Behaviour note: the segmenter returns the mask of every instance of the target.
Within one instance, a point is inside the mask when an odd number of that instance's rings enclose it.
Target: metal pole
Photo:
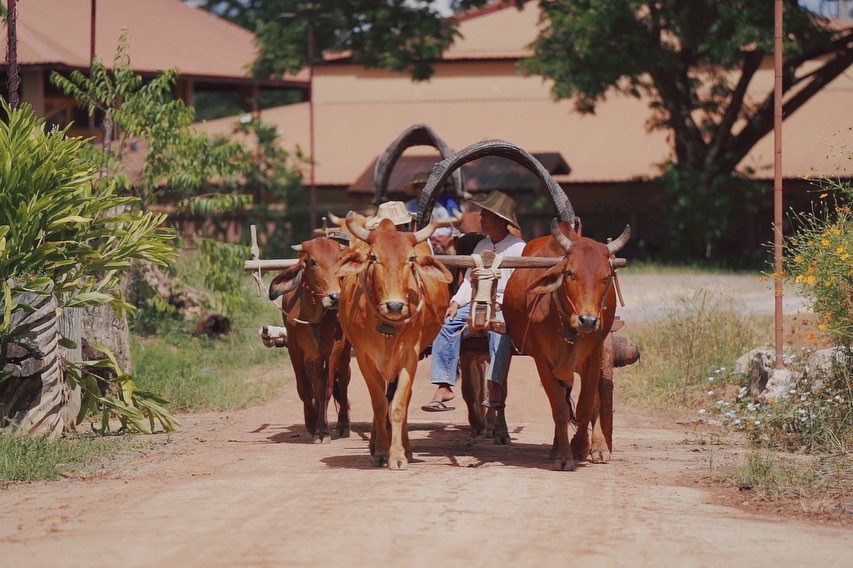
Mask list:
[[[17,18],[16,9],[16,0],[9,0],[7,6],[7,53],[8,71],[7,84],[9,103],[12,108],[17,108],[19,103],[18,91],[20,84],[19,70],[17,60],[16,29],[16,22]]]
[[[775,30],[774,47],[774,244],[775,304],[775,369],[784,367],[782,351],[783,335],[783,286],[782,281],[783,269],[783,210],[782,161],[782,99],[783,87],[782,83],[783,43],[783,0],[775,0],[774,25]]]
[[[96,55],[96,24],[97,0],[91,0],[90,7],[90,44],[89,48],[90,64],[90,71]],[[96,126],[94,113],[89,115],[88,126],[88,131],[90,136],[94,136]]]
[[[317,222],[317,201],[315,175],[315,133],[313,91],[314,59],[314,29],[313,12],[309,8],[308,31],[308,68],[309,96],[308,101],[309,123],[310,181],[309,191],[310,215],[310,226],[312,231],[318,227]]]

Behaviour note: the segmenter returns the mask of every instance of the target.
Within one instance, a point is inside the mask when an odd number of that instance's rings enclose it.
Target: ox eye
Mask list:
[[[415,256],[417,255],[413,254],[409,257],[408,261],[411,262],[415,262],[417,257]]]
[[[313,259],[309,259],[306,264],[310,268],[315,268],[317,265],[317,261]]]
[[[370,261],[373,262],[377,262],[378,260],[378,259],[375,253],[371,252],[369,256]]]
[[[567,270],[564,273],[564,277],[568,279],[574,279],[574,275],[571,271]]]

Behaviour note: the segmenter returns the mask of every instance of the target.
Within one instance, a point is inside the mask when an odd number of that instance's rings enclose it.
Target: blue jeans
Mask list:
[[[435,384],[445,383],[454,386],[456,382],[462,339],[470,335],[469,330],[465,327],[471,310],[471,303],[459,308],[453,319],[446,319],[439,333],[432,344],[431,363],[431,382]],[[502,385],[505,381],[508,373],[512,352],[512,344],[508,336],[490,331],[488,335],[489,362],[486,372],[486,378]],[[495,314],[496,319],[503,321],[502,311]]]

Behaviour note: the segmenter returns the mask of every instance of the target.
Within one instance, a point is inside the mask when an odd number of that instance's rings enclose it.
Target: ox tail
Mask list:
[[[386,386],[386,398],[390,404],[395,394],[398,384],[398,377],[394,377],[396,378]]]
[[[348,400],[343,399],[343,394],[341,391],[338,379],[336,375],[336,379],[333,384],[332,391],[333,398],[336,404],[339,409],[343,407],[349,410],[349,405]]]
[[[572,393],[572,387],[565,387],[565,396],[569,409],[569,422],[577,428],[578,423],[575,411],[574,401],[571,395]]]

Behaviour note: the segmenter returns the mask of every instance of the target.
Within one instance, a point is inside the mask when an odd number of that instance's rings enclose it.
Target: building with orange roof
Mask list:
[[[569,173],[552,172],[566,191],[584,225],[597,235],[617,234],[627,221],[641,240],[652,241],[659,226],[658,217],[666,213],[655,200],[661,195],[660,165],[673,156],[665,130],[648,131],[649,101],[615,94],[598,106],[594,115],[577,114],[571,101],[553,101],[547,80],[521,74],[516,67],[519,59],[532,54],[528,46],[537,37],[539,13],[534,9],[518,10],[502,2],[460,17],[460,37],[435,66],[435,75],[426,82],[412,82],[407,75],[361,66],[342,56],[330,58],[315,68],[313,81],[315,176],[322,213],[328,208],[340,213],[351,207],[366,207],[373,201],[373,165],[389,143],[413,123],[427,124],[456,150],[483,139],[500,138],[516,144],[534,154],[558,156],[568,164]],[[783,123],[783,168],[788,200],[803,205],[809,196],[801,190],[809,184],[802,179],[822,175],[853,178],[853,164],[843,152],[853,146],[853,74],[841,75]],[[516,194],[522,215],[530,234],[545,232],[551,212],[539,193],[516,181],[512,187],[501,186],[501,176],[490,176],[491,184],[465,188],[472,192],[499,189]],[[278,126],[286,146],[309,147],[310,138],[307,102],[264,110],[261,119]],[[757,144],[739,166],[756,178],[773,182],[773,139],[772,132]],[[759,204],[759,215],[743,223],[746,241],[756,248],[771,240],[772,203],[770,196]],[[439,158],[432,148],[418,147],[406,151],[399,165],[406,174],[392,177],[391,190],[410,173],[434,163]],[[754,97],[763,96],[773,88],[772,57],[753,80]],[[207,122],[198,127],[210,133],[228,134],[235,118]]]
[[[55,123],[65,124],[73,120],[78,124],[87,124],[86,112],[75,112],[73,102],[49,82],[51,71],[68,73],[74,70],[87,71],[90,67],[90,57],[93,46],[95,55],[109,66],[113,61],[120,36],[126,29],[129,36],[131,67],[145,78],[175,67],[179,73],[177,92],[182,99],[192,105],[194,92],[224,90],[239,92],[245,109],[250,110],[260,89],[297,89],[307,92],[307,72],[277,80],[257,81],[250,77],[249,69],[257,54],[252,33],[211,13],[178,0],[112,0],[97,2],[90,0],[27,0],[17,2],[17,59],[21,77],[20,99],[33,105],[36,113]],[[5,58],[0,63],[0,79],[5,91],[8,69]],[[4,18],[1,28],[6,53],[7,35]]]

